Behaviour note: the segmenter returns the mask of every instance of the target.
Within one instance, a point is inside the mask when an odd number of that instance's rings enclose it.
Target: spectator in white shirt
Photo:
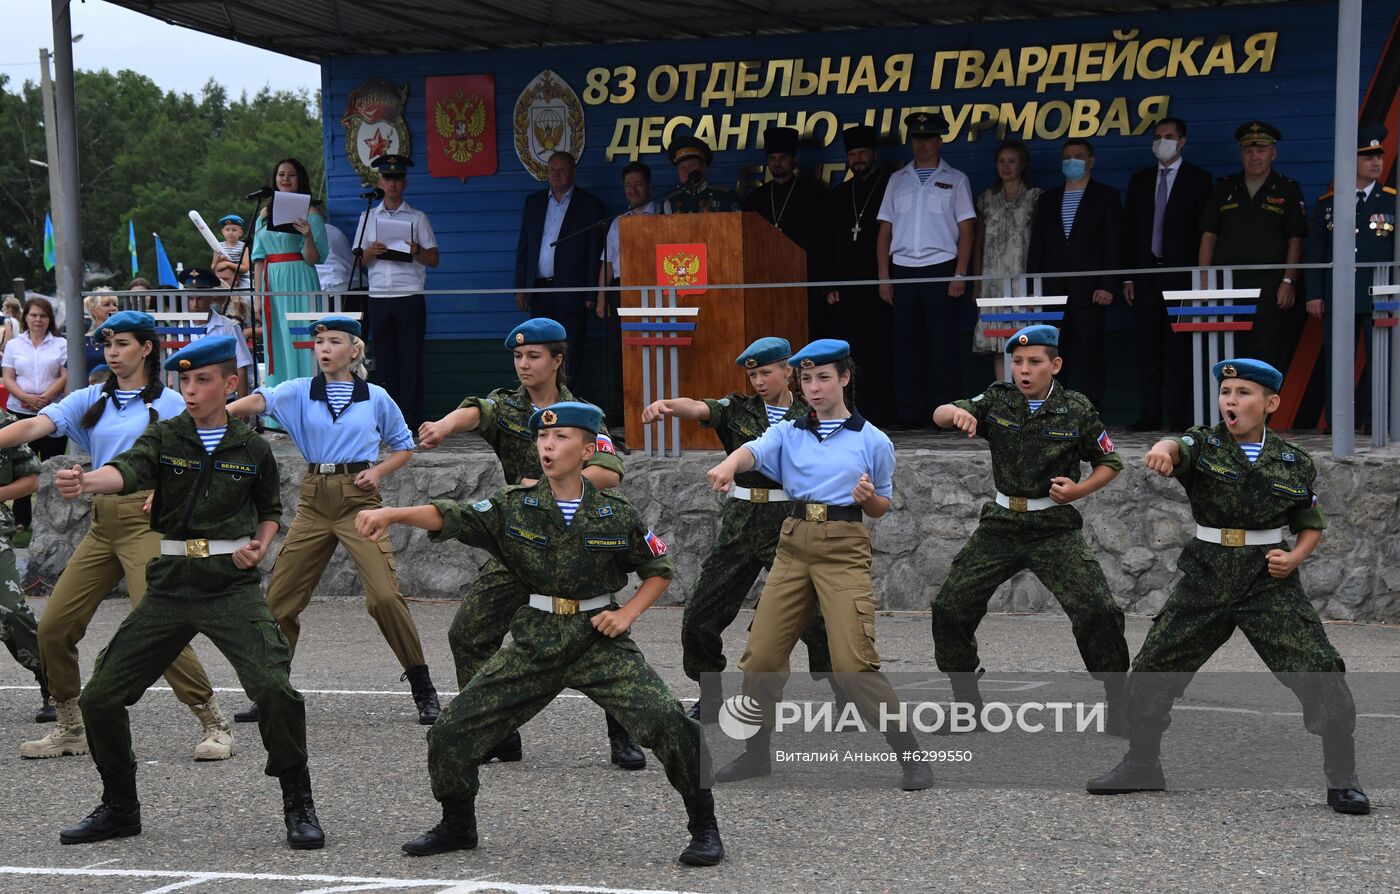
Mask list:
[[[9,394],[7,409],[20,419],[31,418],[40,410],[64,395],[67,379],[67,340],[52,331],[53,309],[49,301],[41,297],[30,297],[23,305],[24,332],[7,343],[0,363],[5,387]],[[66,445],[66,438],[50,436],[36,440],[31,445],[42,460],[61,455]],[[31,505],[29,496],[14,501],[14,513],[18,527],[27,528],[31,522]]]

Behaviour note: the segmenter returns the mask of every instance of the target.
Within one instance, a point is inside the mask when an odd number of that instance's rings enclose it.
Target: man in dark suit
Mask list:
[[[561,151],[553,153],[547,165],[549,188],[526,197],[516,254],[515,283],[516,289],[575,287],[580,291],[529,295],[517,293],[517,305],[533,317],[550,317],[563,325],[568,335],[566,367],[571,388],[579,382],[589,313],[589,287],[596,288],[598,259],[604,250],[605,231],[597,224],[605,215],[602,201],[574,184],[577,163],[571,153]]]
[[[1121,258],[1122,209],[1117,190],[1092,179],[1094,156],[1092,144],[1081,138],[1068,139],[1062,150],[1062,170],[1066,183],[1043,193],[1036,207],[1026,268],[1031,275],[1114,269]],[[1074,389],[1082,392],[1099,408],[1106,390],[1105,337],[1106,314],[1119,282],[1114,275],[1045,278],[1041,294],[1069,296],[1060,340],[1067,377],[1074,381]]]
[[[1125,211],[1123,268],[1190,267],[1196,265],[1200,241],[1198,225],[1213,188],[1213,178],[1207,171],[1184,160],[1181,153],[1187,142],[1187,125],[1181,118],[1166,117],[1155,125],[1152,148],[1157,163],[1136,172],[1129,181]],[[1162,291],[1192,289],[1190,273],[1137,274],[1122,283],[1123,296],[1133,310],[1141,398],[1139,418],[1128,426],[1129,431],[1154,431],[1162,429],[1164,379],[1167,390],[1167,410],[1171,431],[1182,431],[1193,425],[1189,335],[1172,333]]]

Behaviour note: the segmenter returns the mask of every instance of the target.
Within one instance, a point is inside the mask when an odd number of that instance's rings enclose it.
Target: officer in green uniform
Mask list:
[[[700,684],[700,698],[688,714],[704,723],[715,723],[723,696],[721,675],[727,664],[723,651],[722,633],[734,620],[759,573],[772,567],[781,526],[791,504],[780,484],[755,470],[737,475],[722,514],[719,540],[705,561],[685,607],[682,624],[683,665],[686,675]],[[645,425],[670,415],[699,422],[701,426],[714,430],[727,454],[752,441],[777,422],[804,418],[810,408],[790,392],[792,369],[785,361],[793,354],[788,340],[772,336],[758,339],[735,359],[745,370],[756,394],[732,393],[716,400],[680,398],[655,401],[642,412]],[[832,668],[825,626],[819,610],[802,633],[812,673],[829,674]]]
[[[420,427],[420,446],[432,450],[451,434],[474,431],[494,450],[508,484],[534,483],[542,477],[540,459],[527,423],[536,408],[575,399],[566,386],[565,356],[567,339],[563,325],[544,317],[524,321],[507,335],[504,346],[512,353],[519,388],[494,390],[486,397],[469,397],[444,418]],[[484,663],[500,648],[516,610],[528,601],[529,592],[511,571],[493,557],[488,560],[468,589],[449,629],[449,642],[454,656],[459,687],[464,688]],[[624,469],[605,425],[597,432],[594,452],[585,464],[584,475],[598,488],[611,488],[620,484]],[[606,717],[612,763],[626,770],[644,769],[647,759],[623,726],[610,716]],[[503,762],[520,761],[523,754],[519,730],[511,730],[489,757]]]
[[[1317,470],[1304,449],[1280,438],[1267,428],[1267,415],[1277,410],[1283,375],[1273,366],[1251,358],[1217,362],[1212,371],[1219,383],[1220,424],[1192,428],[1185,435],[1161,440],[1145,456],[1146,467],[1165,477],[1175,477],[1184,487],[1198,528],[1176,563],[1184,575],[1154,621],[1128,678],[1129,751],[1118,767],[1086,784],[1092,794],[1113,794],[1166,788],[1159,752],[1174,700],[1182,695],[1193,674],[1240,628],[1266,665],[1301,700],[1305,727],[1322,738],[1328,804],[1339,813],[1366,814],[1371,807],[1356,775],[1354,742],[1355,704],[1344,677],[1345,667],[1302,587],[1298,568],[1319,544],[1326,521],[1313,490]],[[1298,537],[1290,550],[1283,539],[1290,530]]]
[[[695,136],[684,136],[676,139],[667,150],[668,156],[675,167],[680,189],[662,204],[661,214],[742,211],[742,201],[735,191],[713,187],[706,178],[706,172],[713,160],[713,153],[709,146]]]
[[[28,445],[21,444],[13,447],[0,448],[0,640],[18,663],[32,674],[39,685],[46,709],[48,693],[40,658],[36,618],[25,600],[19,579],[15,556],[10,542],[16,530],[16,523],[10,505],[11,501],[34,493],[38,487],[38,476],[41,471],[40,461]],[[0,428],[15,421],[16,417],[0,408]],[[41,710],[42,721],[36,716],[37,723],[50,719]]]
[[[1380,184],[1385,170],[1384,143],[1388,130],[1380,124],[1358,129],[1357,168],[1355,203],[1356,262],[1393,262],[1396,216],[1396,189]],[[1324,320],[1327,333],[1324,340],[1325,369],[1330,373],[1332,352],[1331,271],[1324,269],[1307,269],[1307,312]],[[1309,263],[1330,263],[1332,259],[1332,232],[1334,224],[1334,193],[1330,191],[1317,202],[1307,240],[1306,256]],[[1357,355],[1369,357],[1372,307],[1369,289],[1374,283],[1375,268],[1357,268],[1355,275],[1355,314],[1354,335],[1361,347]],[[1367,362],[1355,387],[1356,422],[1359,427],[1368,427],[1371,419],[1371,383],[1370,368]]]
[[[1049,588],[1071,620],[1074,636],[1088,672],[1104,682],[1108,706],[1107,733],[1125,735],[1122,694],[1129,663],[1122,611],[1114,601],[1102,569],[1082,535],[1082,517],[1072,504],[1110,483],[1124,467],[1093,404],[1083,395],[1064,388],[1054,377],[1061,367],[1057,329],[1046,324],[1023,328],[1008,341],[1012,382],[997,381],[977,397],[940,406],[933,415],[934,423],[988,439],[997,496],[983,507],[978,529],[956,557],[932,606],[932,631],[938,668],[949,675],[956,702],[972,704],[976,717],[983,707],[976,681],[979,661],[975,632],[997,587],[1023,569],[1031,571]],[[1081,462],[1091,465],[1090,477],[1080,483]]]
[[[538,713],[565,688],[577,689],[621,719],[664,765],[669,781],[684,797],[692,839],[680,860],[691,865],[715,865],[723,856],[704,759],[701,725],[688,718],[626,631],[667,588],[675,570],[665,547],[619,493],[596,488],[581,473],[602,426],[602,411],[588,403],[564,402],[533,412],[528,427],[537,442],[544,478],[531,486],[511,485],[470,506],[445,499],[421,506],[363,511],[356,521],[361,534],[375,541],[395,522],[428,529],[434,540],[453,538],[490,552],[514,573],[531,594],[511,622],[512,641],[497,652],[444,710],[428,736],[428,761],[434,796],[442,805],[442,822],[402,847],[414,856],[473,848],[478,844],[474,803],[479,787],[479,768],[500,739]],[[613,597],[635,571],[643,583],[622,608]]]
[[[293,849],[322,848],[325,839],[315,813],[307,764],[304,701],[289,681],[290,649],[262,595],[258,567],[278,529],[281,511],[276,461],[266,440],[225,410],[225,395],[236,386],[235,338],[210,335],[169,356],[163,368],[177,372],[187,411],[151,425],[130,449],[86,476],[79,465],[56,476],[59,493],[70,500],[84,493],[129,493],[154,487],[150,516],[152,528],[161,533],[160,554],[148,564],[148,591],[97,658],[93,672],[79,699],[91,754],[104,783],[102,802],[88,817],[60,833],[62,843],[75,844],[140,834],[141,821],[128,712],[196,634],[204,634],[232,665],[243,687],[259,708],[259,729],[268,754],[265,772],[281,780],[287,840]]]
[[[1249,121],[1235,131],[1244,170],[1218,179],[1199,225],[1202,235],[1199,257],[1200,266],[1277,265],[1274,270],[1236,272],[1233,276],[1233,288],[1260,288],[1252,330],[1238,341],[1247,351],[1281,369],[1287,368],[1297,337],[1298,271],[1290,267],[1302,261],[1304,239],[1308,230],[1303,194],[1298,183],[1272,169],[1280,130],[1262,121]]]

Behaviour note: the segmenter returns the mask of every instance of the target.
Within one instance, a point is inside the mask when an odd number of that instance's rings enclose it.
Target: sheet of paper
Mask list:
[[[410,243],[413,235],[411,222],[407,220],[397,220],[380,216],[375,220],[376,230],[376,240],[384,244],[388,250],[408,253],[411,249]]]
[[[272,227],[288,225],[299,220],[305,220],[308,216],[311,197],[307,194],[291,192],[277,192],[273,195],[271,211]]]

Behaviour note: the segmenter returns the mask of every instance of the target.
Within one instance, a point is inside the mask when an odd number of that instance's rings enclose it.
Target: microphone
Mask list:
[[[366,200],[380,199],[384,198],[385,194],[384,189],[375,187],[377,188],[364,192],[359,197]]]
[[[271,197],[274,191],[271,187],[265,186],[246,195],[246,200],[257,200]]]

